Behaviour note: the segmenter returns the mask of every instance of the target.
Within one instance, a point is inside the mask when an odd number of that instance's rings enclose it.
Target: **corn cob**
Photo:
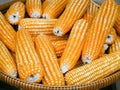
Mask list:
[[[50,0],[52,1],[48,1],[48,2],[45,8],[44,9],[42,17],[43,15],[43,18],[48,19],[56,18],[61,14],[65,7],[67,3],[67,0]]]
[[[16,77],[17,75],[17,69],[14,61],[10,53],[7,48],[1,40],[0,43],[0,70],[5,73],[11,76]]]
[[[26,0],[26,8],[28,15],[32,18],[40,18],[42,15],[42,5],[41,0]]]
[[[102,79],[107,76],[115,72],[120,69],[120,52],[116,52],[114,53],[102,56],[101,58],[97,59],[94,61],[90,63],[83,66],[77,68],[68,72],[67,74],[66,72],[65,78],[67,82],[68,85],[74,85],[87,84],[92,82],[96,80]]]
[[[120,37],[118,35],[114,43],[110,46],[109,51],[109,53],[112,53],[117,51],[120,50]]]
[[[57,41],[52,41],[52,44],[57,56],[59,57],[62,56],[62,52],[63,53],[67,43],[67,40],[61,40]]]
[[[53,30],[53,33],[58,36],[62,36],[66,34],[72,27],[77,20],[81,18],[82,18],[83,15],[87,9],[88,5],[89,7],[90,0],[70,0],[61,16],[60,17],[57,21]]]
[[[114,27],[115,28],[117,33],[120,35],[120,5],[117,7],[119,7],[118,10],[118,16],[115,22]]]
[[[42,80],[43,74],[43,68],[38,56],[36,52],[34,47],[34,43],[33,43],[30,35],[28,34],[30,33],[25,30],[20,30],[17,32],[17,36],[16,51],[16,61],[19,75],[22,80],[32,82],[40,82]]]
[[[10,50],[14,52],[15,50],[15,41],[16,33],[12,26],[9,24],[1,12],[0,13],[0,39]]]
[[[37,51],[39,56],[40,56],[42,64],[43,64],[44,70],[45,71],[44,76],[44,81],[45,81],[47,85],[52,85],[56,86],[60,85],[58,86],[64,85],[64,80],[62,72],[61,72],[58,64],[56,55],[52,45],[50,41],[47,36],[46,36],[42,34],[41,34],[35,39],[36,49]]]
[[[5,16],[9,23],[15,25],[17,25],[20,21],[20,20],[24,18],[25,14],[25,7],[24,3],[23,3],[19,1],[17,1],[17,2],[10,6],[10,7],[6,13]]]
[[[82,19],[77,21],[76,22],[73,27],[68,40],[66,47],[61,57],[60,62],[60,67],[62,72],[64,73],[73,68],[77,62],[81,54],[82,49],[84,44],[84,37],[88,28],[88,24],[86,20]]]
[[[98,13],[97,14],[93,20],[88,31],[90,32],[86,34],[88,35],[87,36],[86,40],[82,53],[82,59],[83,63],[89,63],[93,60],[94,60],[99,57],[100,52],[102,47],[103,47],[103,43],[104,44],[106,39],[108,35],[108,34],[113,26],[116,19],[117,15],[118,6],[117,5],[114,1],[115,0],[107,0],[106,2],[105,0],[99,9]]]
[[[30,33],[30,34],[34,35],[37,34],[36,37],[39,33],[40,35],[40,32],[44,32],[46,34],[53,34],[52,29],[53,31],[53,27],[54,27],[57,20],[58,19],[52,19],[48,20],[44,19],[37,19],[25,18],[27,19],[22,19],[19,24],[18,29],[18,30],[23,29],[27,29]]]
[[[117,36],[116,30],[113,28],[112,28],[109,33],[105,42],[107,44],[113,44]]]
[[[86,13],[85,14],[83,18],[86,19],[90,24],[98,11],[98,8],[94,3],[90,2],[90,4],[89,8],[88,8]]]
[[[32,29],[31,28],[35,29],[39,29],[42,28],[40,29],[45,28],[53,28],[54,27],[57,20],[58,19],[48,19],[50,20],[42,19],[38,19],[28,18],[24,18],[26,19],[22,19],[19,24],[19,28],[17,29],[26,28]]]

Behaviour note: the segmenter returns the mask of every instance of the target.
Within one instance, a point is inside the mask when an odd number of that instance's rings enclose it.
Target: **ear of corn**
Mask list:
[[[66,72],[65,78],[67,82],[68,85],[74,85],[87,84],[92,82],[96,80],[102,79],[107,76],[115,72],[120,69],[120,52],[116,52],[111,54],[105,55],[102,57],[90,63],[85,65],[72,70],[67,73]]]
[[[114,27],[115,28],[117,33],[120,35],[120,5],[117,7],[119,7],[118,10],[118,16],[115,22]]]
[[[40,29],[45,28],[49,28],[47,27],[52,28],[54,27],[57,20],[58,19],[47,19],[49,20],[45,19],[38,19],[28,18],[24,18],[26,19],[22,19],[19,24],[19,29],[25,28],[29,28],[32,29],[30,28],[37,29],[42,28]]]
[[[32,18],[40,18],[42,15],[42,4],[41,0],[26,0],[26,8],[28,15]]]
[[[52,41],[52,44],[57,56],[60,57],[58,56],[62,56],[62,52],[63,53],[67,43],[67,40],[60,40],[58,41]]]
[[[76,21],[77,20],[81,18],[82,18],[83,15],[87,9],[88,5],[89,7],[90,0],[70,0],[61,16],[60,17],[55,25],[54,30],[53,28],[53,33],[58,36],[60,36],[65,35],[69,30],[70,32],[70,28],[71,29],[73,25]]]
[[[20,78],[21,79],[25,81],[34,82],[40,82],[42,80],[43,74],[43,68],[39,58],[35,50],[34,43],[32,41],[31,37],[27,31],[25,30],[20,30],[17,32],[17,36],[16,51],[16,60],[18,71]]]
[[[1,12],[0,13],[0,39],[10,50],[14,52],[15,50],[15,41],[16,33],[12,26],[9,24]]]
[[[9,23],[14,25],[15,23],[15,25],[19,23],[22,18],[23,20],[25,13],[25,7],[24,3],[23,3],[19,1],[17,2],[10,6],[10,7],[7,11],[5,15],[5,16]]]
[[[19,28],[17,29],[21,30],[19,29],[24,29],[28,30],[33,37],[35,36],[35,37],[42,32],[45,34],[53,34],[52,29],[53,31],[53,27],[54,27],[57,20],[58,19],[49,19],[51,20],[43,19],[37,19],[25,18],[27,19],[22,19],[19,24]]]
[[[107,44],[113,44],[115,42],[117,35],[116,30],[113,28],[112,28],[109,33],[105,42]]]
[[[108,35],[108,34],[113,26],[117,16],[117,12],[118,8],[117,4],[112,0],[107,0],[106,2],[105,0],[99,9],[98,13],[97,14],[93,20],[88,31],[90,32],[88,34],[87,32],[87,37],[85,41],[86,41],[82,52],[82,59],[84,63],[89,63],[93,60],[94,60],[99,57],[100,52],[102,47],[103,47],[103,45],[105,42],[106,38]]]
[[[60,62],[60,67],[62,72],[64,73],[68,71],[74,67],[78,60],[81,54],[82,49],[84,44],[84,37],[88,28],[88,24],[86,20],[82,19],[78,21],[74,24],[74,25],[71,31],[67,44],[65,49],[61,57]]]
[[[48,19],[55,18],[59,16],[61,14],[65,7],[67,3],[67,0],[52,0],[50,1],[45,1],[49,3],[45,3],[47,4],[46,7],[44,6],[45,7],[43,13],[42,17],[43,15],[43,18]]]
[[[90,6],[88,7],[87,11],[84,16],[83,18],[86,19],[90,24],[98,11],[98,8],[94,3],[90,2]]]
[[[117,51],[120,50],[120,37],[118,36],[117,35],[115,42],[111,45],[109,49],[109,53],[112,53]]]
[[[10,53],[7,48],[1,40],[0,43],[0,70],[5,73],[11,76],[16,77],[17,75],[17,69],[14,61]]]
[[[45,81],[47,85],[49,85],[60,86],[65,84],[64,81],[63,75],[61,71],[60,70],[57,59],[55,52],[51,43],[47,37],[48,36],[46,36],[42,34],[41,34],[35,39],[36,49],[37,51],[39,56],[40,56],[42,64],[43,64],[44,70],[45,71],[44,76],[44,80],[42,81]]]

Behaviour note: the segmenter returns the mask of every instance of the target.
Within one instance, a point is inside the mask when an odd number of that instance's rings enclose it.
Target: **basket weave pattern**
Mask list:
[[[115,82],[120,79],[120,71],[117,72],[111,75],[110,76],[100,80],[87,84],[82,85],[70,86],[50,86],[39,84],[26,82],[19,79],[14,78],[7,75],[1,72],[0,73],[0,80],[1,80],[7,83],[12,86],[18,87],[28,90],[95,90],[101,88],[102,88],[111,84]]]

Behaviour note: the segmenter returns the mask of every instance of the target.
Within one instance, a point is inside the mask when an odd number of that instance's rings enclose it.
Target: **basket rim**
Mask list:
[[[25,89],[30,88],[28,90],[31,88],[39,88],[37,90],[41,88],[52,89],[52,90],[55,89],[55,90],[58,89],[56,90],[63,89],[61,90],[65,89],[69,89],[67,88],[72,89],[82,89],[83,90],[83,88],[88,88],[86,89],[88,90],[88,89],[91,90],[101,88],[111,84],[114,82],[117,82],[115,81],[120,80],[120,70],[116,72],[117,73],[112,74],[109,76],[99,80],[86,84],[76,85],[71,85],[67,86],[69,85],[63,86],[50,86],[41,84],[33,83],[25,81],[22,80],[18,78],[12,77],[0,71],[0,80],[1,80],[9,84],[10,85]],[[91,0],[93,4],[94,2],[94,4],[96,3],[92,0]],[[10,2],[9,6],[11,4]],[[97,3],[96,6],[98,6]],[[90,87],[92,89],[89,89]],[[13,0],[15,1],[17,0]]]
[[[117,81],[118,80],[120,80],[120,70],[114,73],[109,76],[99,80],[97,80],[87,84],[75,85],[71,85],[67,86],[69,85],[64,86],[66,85],[62,86],[52,86],[35,83],[31,83],[31,82],[24,81],[18,78],[12,77],[0,71],[0,80],[1,80],[13,86],[19,87],[18,86],[19,85],[14,85],[14,82],[16,84],[20,84],[21,85],[22,83],[23,86],[20,86],[20,88],[25,88],[24,86],[25,85],[27,89],[29,86],[43,88],[60,88],[58,89],[65,88],[78,88],[76,89],[84,88],[89,86],[90,87],[94,86],[98,85],[97,87],[96,88],[94,87],[95,89],[100,88],[101,88],[103,87],[99,86],[100,83],[104,83],[105,81],[109,82],[105,85],[101,85],[104,87],[113,83]],[[113,78],[114,78],[110,83],[109,81]],[[10,83],[11,82],[13,83]]]

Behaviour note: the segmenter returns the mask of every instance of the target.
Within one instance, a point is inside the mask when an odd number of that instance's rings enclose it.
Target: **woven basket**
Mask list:
[[[102,88],[107,86],[117,81],[118,80],[120,80],[120,71],[117,71],[117,72],[103,79],[96,81],[93,82],[88,84],[69,86],[50,86],[39,84],[27,82],[20,80],[20,79],[9,76],[2,72],[0,72],[0,80],[1,80],[6,83],[12,86],[13,86],[27,90],[94,90]],[[0,9],[3,13],[4,12],[8,9],[7,8],[14,2],[19,0],[12,0],[12,1],[7,3],[3,5],[0,5]],[[23,1],[25,0],[21,0]]]

